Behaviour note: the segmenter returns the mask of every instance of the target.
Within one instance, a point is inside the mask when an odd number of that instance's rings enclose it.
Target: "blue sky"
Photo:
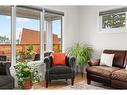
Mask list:
[[[27,28],[35,30],[38,30],[39,32],[40,26],[40,21],[38,20],[23,18],[21,18],[17,17],[16,20],[16,38],[20,37],[18,36],[20,31],[23,29],[21,28]],[[11,28],[11,18],[8,16],[6,16],[0,15],[0,31],[1,29],[0,35],[3,36],[9,37],[10,40]],[[53,25],[52,26],[53,32],[54,34],[58,34],[59,38],[61,33],[60,30],[61,32],[61,27],[60,20],[56,20],[58,21],[53,21]]]

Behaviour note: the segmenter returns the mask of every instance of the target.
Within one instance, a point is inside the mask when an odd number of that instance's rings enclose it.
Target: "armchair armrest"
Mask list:
[[[76,58],[74,57],[69,57],[69,66],[74,70],[75,70],[76,60]]]
[[[88,61],[88,65],[91,66],[99,66],[100,62],[100,59],[91,59]]]
[[[7,75],[11,76],[10,71],[10,69],[9,69],[11,65],[11,63],[9,62],[0,62],[0,75]]]
[[[4,62],[4,63],[0,63],[1,65],[4,65],[0,67],[3,67],[4,72],[2,72],[3,74],[0,76],[1,81],[5,82],[3,80],[5,79],[10,79],[8,80],[9,81],[9,84],[6,85],[9,89],[12,89],[15,88],[15,80],[14,77],[11,75],[10,70],[9,68],[11,67],[11,62]],[[4,73],[5,72],[5,74]],[[5,81],[6,82],[6,81]]]
[[[11,65],[11,63],[3,63],[6,64],[6,74],[8,75],[12,75],[10,73],[10,69],[9,69]]]
[[[48,70],[51,66],[52,61],[52,57],[50,56],[44,58],[44,62],[46,65],[46,70]]]

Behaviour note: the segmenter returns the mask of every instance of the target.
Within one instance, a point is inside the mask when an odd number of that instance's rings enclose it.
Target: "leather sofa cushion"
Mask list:
[[[72,73],[72,69],[70,67],[63,65],[62,66],[60,65],[56,66],[53,66],[53,67],[49,69],[49,73],[52,74],[61,74]]]
[[[90,66],[92,67],[87,67],[86,70],[88,73],[100,76],[110,78],[112,73],[113,72],[120,69],[121,68],[116,67],[102,66]]]
[[[113,71],[111,78],[114,79],[127,82],[127,70],[123,69],[119,70],[118,70],[114,72]]]
[[[0,75],[0,87],[6,85],[10,83],[12,83],[12,81],[10,77],[11,76],[4,75]]]

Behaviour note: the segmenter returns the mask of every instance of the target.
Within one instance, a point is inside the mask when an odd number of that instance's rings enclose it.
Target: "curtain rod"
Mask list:
[[[53,10],[45,8],[43,8],[36,6],[28,6],[18,5],[15,7],[27,8],[27,9],[31,9],[39,11],[41,11],[45,10],[45,12],[59,15],[64,16],[64,12]]]
[[[127,11],[127,7],[123,7],[125,8],[120,8],[111,10],[99,12],[99,16],[110,14],[116,13],[125,12]]]

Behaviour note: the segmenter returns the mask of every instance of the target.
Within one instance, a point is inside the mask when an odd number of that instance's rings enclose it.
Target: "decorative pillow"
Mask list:
[[[125,68],[127,71],[127,64]]]
[[[66,54],[64,53],[52,53],[52,60],[53,58],[52,63],[56,65],[57,64],[65,64]]]
[[[112,68],[113,57],[114,59],[114,54],[110,54],[102,53],[101,57],[100,64],[101,65],[111,66]]]

